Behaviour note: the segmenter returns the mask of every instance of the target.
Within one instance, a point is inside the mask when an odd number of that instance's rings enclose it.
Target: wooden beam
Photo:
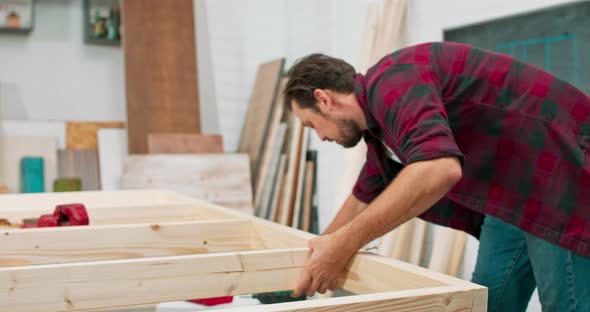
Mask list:
[[[239,153],[247,153],[250,158],[250,165],[252,181],[256,181],[261,157],[267,140],[269,121],[271,118],[276,98],[280,83],[280,77],[282,73],[285,61],[284,57],[259,65],[253,89],[250,98],[238,149]]]
[[[89,216],[90,225],[123,224],[128,223],[142,223],[155,222],[178,221],[190,221],[212,219],[220,219],[233,218],[232,216],[223,212],[222,210],[214,211],[202,209],[198,204],[190,203],[173,203],[169,204],[161,204],[127,205],[90,208],[86,208]],[[0,210],[0,219],[5,219],[12,224],[16,226],[21,225],[24,219],[32,219],[40,217],[43,214],[53,213],[54,207],[45,209],[8,209]],[[68,201],[63,203],[72,203]]]
[[[423,312],[445,312],[449,311],[484,312],[487,308],[487,289],[466,289],[455,286],[440,287],[390,292],[316,300],[310,300],[295,302],[248,307],[223,309],[215,309],[216,312],[331,312],[371,311],[376,312],[402,311]]]
[[[4,211],[12,209],[19,210],[52,210],[56,205],[75,202],[83,203],[88,208],[93,208],[115,206],[124,206],[124,202],[134,206],[182,203],[196,203],[191,198],[168,191],[162,190],[145,190],[105,191],[65,192],[59,193],[16,194],[9,194],[0,196],[0,213]]]
[[[89,261],[154,257],[193,254],[251,250],[252,246],[259,245],[251,241],[251,222],[244,220],[224,220],[222,221],[198,221],[94,226],[84,226],[53,228],[43,228],[8,230],[0,231],[0,267]]]
[[[194,255],[141,259],[101,261],[69,264],[57,264],[0,268],[0,288],[5,290],[0,293],[0,310],[16,312],[25,311],[66,311],[162,302],[169,301],[257,293],[291,289],[299,276],[309,255],[309,249],[287,249],[289,250],[257,251],[208,255]]]

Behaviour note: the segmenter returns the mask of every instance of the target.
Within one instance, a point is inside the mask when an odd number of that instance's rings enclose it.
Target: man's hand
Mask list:
[[[335,233],[318,237],[313,239],[308,242],[309,247],[312,251],[307,263],[299,280],[293,292],[293,297],[299,297],[304,293],[308,296],[312,296],[317,292],[324,294],[328,289],[332,290],[336,288],[340,278],[343,274],[350,259],[359,248],[343,235],[342,231],[336,231]]]

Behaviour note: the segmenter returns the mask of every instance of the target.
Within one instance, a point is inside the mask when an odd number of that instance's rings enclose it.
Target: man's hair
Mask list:
[[[348,94],[354,92],[354,80],[356,72],[353,66],[342,60],[321,54],[312,54],[298,60],[287,73],[288,79],[284,92],[284,105],[287,110],[291,109],[292,100],[295,100],[302,109],[310,108],[316,111],[319,111],[314,93],[314,89],[326,89],[341,93]]]

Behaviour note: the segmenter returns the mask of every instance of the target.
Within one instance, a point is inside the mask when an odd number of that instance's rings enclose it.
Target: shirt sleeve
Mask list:
[[[355,185],[353,188],[353,195],[359,200],[368,204],[382,192],[386,186],[382,175],[374,158],[374,149],[371,144],[367,144],[367,154],[365,163],[360,172]]]
[[[371,89],[369,102],[383,128],[391,135],[396,143],[402,161],[407,165],[418,161],[429,160],[444,157],[458,157],[462,164],[465,158],[456,143],[453,136],[446,111],[442,103],[438,78],[428,65],[399,64],[404,66],[393,65],[379,75]]]

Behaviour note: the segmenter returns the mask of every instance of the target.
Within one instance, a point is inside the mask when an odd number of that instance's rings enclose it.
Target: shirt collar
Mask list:
[[[361,109],[364,115],[367,125],[369,132],[373,129],[375,129],[379,127],[377,120],[373,116],[369,109],[367,101],[366,79],[364,75],[357,73],[354,79],[354,92]]]

